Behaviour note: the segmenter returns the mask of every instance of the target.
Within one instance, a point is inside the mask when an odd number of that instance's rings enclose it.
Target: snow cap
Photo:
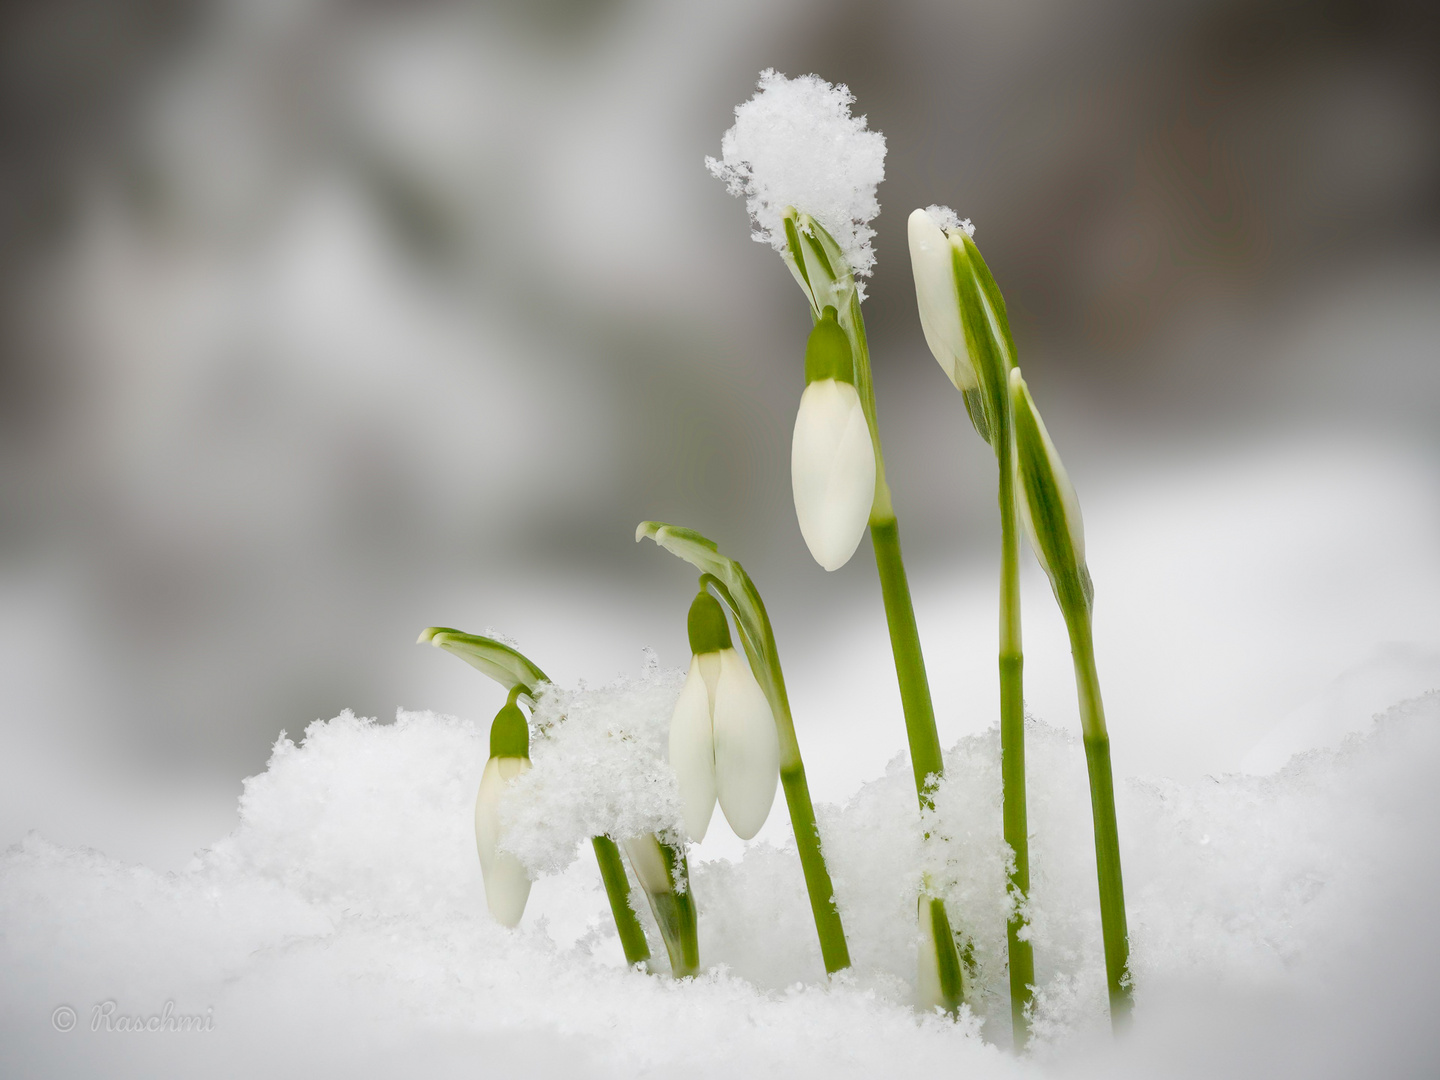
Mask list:
[[[722,137],[720,160],[707,156],[705,165],[734,195],[744,197],[754,226],[752,237],[783,252],[787,244],[782,217],[789,206],[809,214],[834,236],[855,275],[869,276],[875,263],[870,222],[880,211],[876,190],[884,175],[885,140],[882,132],[868,130],[866,117],[850,115],[854,96],[845,84],[833,85],[812,74],[790,79],[770,68],[760,74],[757,93],[735,109],[736,123]]]

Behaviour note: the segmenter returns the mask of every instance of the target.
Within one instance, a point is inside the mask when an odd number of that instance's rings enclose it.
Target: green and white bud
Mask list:
[[[670,761],[677,777],[687,833],[695,842],[703,839],[717,801],[735,833],[743,839],[752,839],[767,819],[779,777],[779,744],[774,720],[768,701],[752,673],[733,647],[723,610],[713,596],[702,588],[691,605],[688,623],[693,659],[672,718],[670,733]]]
[[[1039,561],[1049,577],[1062,610],[1089,609],[1094,596],[1085,556],[1083,521],[1077,495],[1018,367],[1010,371],[1009,380],[1015,420],[1017,487],[1017,500],[1022,522]]]
[[[517,687],[493,720],[490,736],[490,756],[482,776],[475,811],[476,840],[488,906],[496,920],[508,927],[519,925],[532,883],[523,866],[514,855],[499,848],[500,835],[499,804],[506,784],[532,767],[528,754],[529,734],[526,720],[515,700],[521,690]]]
[[[950,381],[963,392],[979,389],[979,381],[974,362],[969,354],[961,321],[959,295],[956,277],[956,252],[958,247],[963,259],[963,241],[949,236],[927,209],[916,209],[908,218],[908,237],[920,319],[927,344]]]
[[[860,397],[854,384],[853,359],[848,337],[838,324],[835,307],[827,306],[810,334],[806,352],[806,385],[797,414],[792,443],[792,488],[800,530],[812,556],[826,571],[834,571],[850,560],[867,526],[874,498],[876,471],[874,447]]]

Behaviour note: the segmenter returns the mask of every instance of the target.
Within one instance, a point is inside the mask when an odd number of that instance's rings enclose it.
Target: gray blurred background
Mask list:
[[[793,522],[786,465],[808,318],[779,258],[750,239],[743,209],[702,167],[763,67],[846,82],[890,146],[868,308],[882,433],[912,576],[918,584],[992,566],[993,465],[919,334],[903,230],[910,208],[943,201],[967,217],[1007,297],[1025,371],[1084,497],[1172,461],[1186,467],[1266,441],[1376,445],[1433,478],[1440,370],[1440,7],[1422,0],[1215,3],[1108,0],[661,3],[654,0],[498,0],[490,3],[49,1],[5,5],[0,65],[0,478],[0,670],[5,689],[0,844],[37,827],[53,838],[169,865],[227,828],[241,777],[261,770],[276,736],[347,707],[388,720],[398,705],[486,718],[500,700],[476,673],[412,640],[429,623],[508,632],[556,678],[609,679],[653,644],[666,664],[684,664],[683,613],[694,580],[674,559],[631,541],[636,521],[653,517],[698,527],[747,564],[801,673],[819,669],[806,628],[880,624],[868,541],[845,571],[828,577],[808,559]],[[1232,767],[1255,732],[1226,750],[1196,767]],[[901,747],[898,719],[884,718],[890,751]]]

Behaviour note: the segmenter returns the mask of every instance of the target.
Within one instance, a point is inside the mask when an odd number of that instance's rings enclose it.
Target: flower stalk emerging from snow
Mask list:
[[[417,643],[428,643],[452,653],[498,682],[511,692],[511,704],[515,704],[519,695],[524,695],[533,705],[540,686],[550,681],[537,666],[516,650],[489,637],[468,634],[446,627],[430,627],[421,632]],[[630,888],[618,847],[608,836],[592,837],[592,846],[595,853],[627,964],[647,964],[651,954],[643,929],[629,901]]]
[[[851,965],[842,923],[834,901],[834,889],[821,848],[820,837],[771,625],[758,591],[740,564],[719,553],[716,544],[693,530],[648,520],[637,527],[636,542],[646,537],[702,571],[701,589],[713,589],[734,617],[750,669],[768,702],[778,741],[780,778],[787,804],[826,970],[831,974]]]
[[[490,730],[490,755],[482,776],[475,808],[476,839],[488,907],[495,918],[508,928],[520,923],[531,887],[531,880],[519,860],[512,853],[500,849],[499,803],[506,784],[530,768],[528,723],[515,700],[523,690],[517,686],[495,717]]]
[[[1092,621],[1093,589],[1085,558],[1083,524],[1075,491],[1018,368],[1008,375],[1015,420],[1018,474],[1023,494],[1022,514],[1034,551],[1049,577],[1069,632],[1090,784],[1103,938],[1112,1022],[1118,1029],[1128,1019],[1132,1003],[1128,974],[1129,948],[1109,743],[1094,654]]]
[[[779,748],[774,719],[762,689],[733,647],[725,615],[718,601],[702,587],[695,597],[687,619],[692,659],[687,679],[674,709],[669,738],[670,762],[677,775],[688,835],[697,842],[703,839],[717,801],[736,835],[747,840],[755,836],[769,815],[779,774]]]
[[[770,70],[761,75],[759,93],[736,109],[736,124],[722,139],[723,162],[706,162],[733,194],[745,196],[757,239],[773,244],[807,297],[813,324],[823,323],[828,308],[849,342],[855,386],[870,433],[875,469],[869,523],[897,674],[918,797],[922,809],[932,804],[931,786],[944,773],[941,749],[878,431],[870,357],[861,308],[863,290],[855,276],[869,274],[874,262],[869,221],[880,211],[875,191],[883,175],[884,141],[880,133],[867,130],[865,118],[849,115],[853,97],[845,86],[832,86],[813,75],[790,81]],[[954,954],[953,937],[936,945]],[[949,955],[937,962],[942,969],[950,963]]]
[[[1033,949],[1024,931],[1023,902],[1029,893],[1028,827],[1025,782],[1023,672],[1019,579],[1019,534],[1014,477],[1015,440],[1008,376],[1014,365],[1015,351],[1003,298],[973,240],[973,227],[943,207],[915,210],[908,220],[908,237],[919,312],[927,343],[949,380],[959,389],[975,430],[993,447],[997,460],[1001,550],[999,661],[1003,831],[1014,858],[1008,885],[1014,901],[1006,932],[1014,1045],[1022,1048],[1028,1036],[1027,1012],[1035,983]]]

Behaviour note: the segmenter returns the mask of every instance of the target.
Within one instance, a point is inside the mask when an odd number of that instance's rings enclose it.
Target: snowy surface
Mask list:
[[[1035,720],[1029,728],[1039,1035],[1029,1057],[1018,1061],[982,1040],[1005,1041],[1004,1025],[979,1021],[1004,1012],[997,741],[993,731],[964,739],[950,751],[929,849],[921,850],[908,763],[900,758],[843,806],[822,806],[820,818],[856,968],[826,988],[796,862],[790,846],[752,845],[741,861],[701,863],[693,870],[707,975],[685,985],[624,969],[593,861],[585,856],[535,886],[523,926],[508,932],[485,915],[469,815],[484,756],[484,731],[471,721],[410,712],[385,725],[347,715],[311,725],[300,746],[282,738],[265,773],[246,782],[239,829],[172,875],[30,838],[3,857],[4,1069],[6,1076],[79,1074],[103,1067],[108,1075],[301,1073],[345,1069],[362,1075],[871,1076],[911,1072],[990,1077],[1110,1070],[1110,1075],[1260,1074],[1284,1062],[1294,1075],[1398,1074],[1440,1059],[1440,1036],[1422,1019],[1440,988],[1440,938],[1427,914],[1440,879],[1433,853],[1440,844],[1440,694],[1393,707],[1365,735],[1298,758],[1272,776],[1122,784],[1119,807],[1137,985],[1136,1032],[1117,1044],[1104,1033],[1100,946],[1082,750],[1074,738]],[[914,890],[921,865],[935,873],[975,946],[977,1017],[955,1024],[911,1011]],[[211,1030],[186,1032],[91,1030],[96,1007],[110,1000],[123,1016],[207,1015]],[[51,1018],[61,1004],[75,1009],[77,1029],[57,1032]]]
[[[850,115],[854,97],[845,84],[833,85],[813,74],[791,79],[770,69],[761,73],[757,94],[735,108],[736,123],[722,137],[721,160],[707,157],[706,166],[734,194],[744,198],[754,226],[753,238],[783,251],[786,241],[782,220],[786,209],[792,206],[818,220],[838,242],[856,275],[869,275],[876,259],[871,243],[875,234],[869,223],[880,211],[876,190],[884,177],[885,139],[881,132],[868,130],[865,116]]]
[[[582,685],[567,658],[599,649],[591,628],[620,608],[607,594],[588,609],[562,581],[532,604],[569,617],[517,628],[523,645],[562,657],[533,747],[538,801],[514,800],[517,841],[544,870],[519,930],[506,932],[486,916],[471,824],[490,710],[457,719],[413,712],[383,724],[342,715],[277,743],[267,770],[246,782],[237,828],[214,827],[209,848],[172,874],[32,834],[0,859],[0,1076],[451,1076],[887,1076],[923,1069],[942,1076],[1434,1076],[1440,1039],[1428,1017],[1440,995],[1440,937],[1431,914],[1440,879],[1440,588],[1433,475],[1378,444],[1288,441],[1181,468],[1162,462],[1085,495],[1097,590],[1097,646],[1113,736],[1137,997],[1136,1028],[1119,1044],[1105,1033],[1088,801],[1064,641],[1042,574],[1030,564],[1025,581],[1031,823],[1039,1040],[1023,1060],[1003,1049],[1003,897],[993,699],[994,583],[989,572],[914,577],[949,773],[924,847],[887,666],[883,624],[874,611],[800,633],[799,612],[772,610],[855,970],[827,988],[781,801],[758,841],[743,847],[718,820],[692,862],[706,977],[685,985],[625,970],[591,853],[574,839],[600,824],[627,829],[674,816],[659,761],[684,643],[663,641],[659,667],[605,640],[609,675]],[[975,1017],[962,1026],[916,1015],[909,1005],[914,961],[913,888],[925,869],[945,888],[957,924],[973,937]],[[31,765],[7,797],[112,800],[115,824],[88,837],[113,851],[143,829],[119,795]],[[205,1016],[207,1032],[91,1031],[95,1008],[109,1002],[116,1017]],[[15,766],[44,732],[19,724],[10,751]],[[51,1020],[60,1005],[75,1010],[76,1030],[57,1032]],[[33,631],[9,640],[16,657],[33,647]]]

